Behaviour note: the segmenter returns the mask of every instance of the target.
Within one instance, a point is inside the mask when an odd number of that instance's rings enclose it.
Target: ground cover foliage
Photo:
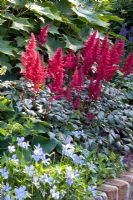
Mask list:
[[[117,35],[118,31],[117,26],[112,32],[109,28],[109,21],[114,28],[115,22],[119,23],[125,23],[123,14],[116,16],[116,6],[115,1],[110,1],[106,0],[101,2],[93,1],[68,0],[62,1],[47,1],[31,0],[33,1],[4,0],[0,5],[0,38],[1,42],[0,53],[0,75],[2,80],[0,82],[0,197],[2,200],[45,199],[51,200],[55,199],[78,200],[98,197],[100,194],[97,190],[97,186],[101,184],[107,179],[116,176],[124,171],[125,167],[124,163],[132,158],[133,144],[133,60],[133,53],[126,42],[126,50],[124,54],[124,45],[125,29],[121,31],[120,35]],[[118,36],[119,39],[115,41],[114,36]],[[8,71],[13,72],[11,78]],[[127,40],[130,33],[128,28]],[[97,28],[100,32],[96,31],[92,30]],[[113,38],[114,43],[108,39]],[[121,1],[120,7],[124,6]],[[105,34],[108,29],[109,34]]]

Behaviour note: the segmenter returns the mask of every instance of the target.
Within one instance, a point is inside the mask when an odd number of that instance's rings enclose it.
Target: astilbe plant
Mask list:
[[[78,54],[75,54],[73,50],[68,53],[69,54],[63,55],[62,48],[58,48],[53,57],[48,62],[48,71],[40,58],[40,54],[36,50],[36,43],[34,34],[31,34],[31,38],[28,45],[27,44],[26,52],[22,53],[22,63],[27,71],[22,71],[23,75],[34,83],[34,87],[35,91],[38,91],[40,83],[42,86],[48,77],[48,85],[51,91],[54,95],[54,98],[59,99],[63,97],[72,102],[75,108],[80,107],[80,101],[81,93],[83,89],[88,89],[88,99],[93,100],[99,99],[102,90],[102,86],[103,82],[107,81],[108,82],[112,80],[117,70],[122,71],[126,76],[132,72],[133,60],[133,53],[130,54],[126,60],[123,69],[120,68],[119,63],[122,63],[122,59],[124,52],[124,40],[117,40],[111,48],[110,42],[107,34],[104,38],[102,42],[101,41],[97,31],[85,42],[84,47]],[[48,30],[48,24],[40,31],[40,35],[37,37],[40,43],[45,43]]]
[[[39,52],[36,51],[36,42],[34,34],[32,32],[30,40],[26,48],[26,52],[23,52],[22,55],[21,59],[22,63],[25,68],[25,70],[21,70],[21,72],[25,77],[27,79],[31,80],[33,82],[34,86],[34,91],[38,91],[40,85],[44,85],[46,77],[47,77],[47,68],[45,67],[43,59],[41,59]]]

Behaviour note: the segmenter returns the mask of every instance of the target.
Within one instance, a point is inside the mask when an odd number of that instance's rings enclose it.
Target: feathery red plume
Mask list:
[[[130,74],[133,74],[133,52],[131,52],[127,58],[123,69],[122,70],[122,71],[126,77],[127,76]]]
[[[48,24],[43,28],[41,29],[39,35],[35,38],[37,38],[39,45],[40,46],[42,46],[45,42],[46,44],[47,39],[46,41],[46,38],[48,34],[47,34],[49,26]]]
[[[49,86],[52,92],[62,92],[63,90],[63,80],[64,76],[63,71],[63,60],[62,49],[60,48],[58,48],[53,57],[49,62],[49,75],[52,80],[52,82]]]

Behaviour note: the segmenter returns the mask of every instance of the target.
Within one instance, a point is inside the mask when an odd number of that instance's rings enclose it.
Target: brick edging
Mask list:
[[[97,190],[102,192],[99,196],[95,197],[95,200],[133,200],[133,168],[131,168],[131,169],[120,176],[114,179],[109,179],[111,180],[106,181],[106,183],[102,184],[103,185],[97,187]]]

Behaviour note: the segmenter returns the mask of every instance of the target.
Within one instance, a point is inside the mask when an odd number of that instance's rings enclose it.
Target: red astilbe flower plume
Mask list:
[[[82,52],[84,62],[83,63],[83,70],[85,75],[87,75],[91,72],[91,68],[93,64],[95,61],[95,59],[93,55],[94,55],[96,44],[96,36],[97,32],[96,32],[87,40],[89,41],[85,42],[85,46]]]
[[[93,53],[93,59],[98,63],[100,58],[101,52],[100,39],[100,38],[99,36],[96,40],[95,47]]]
[[[123,69],[121,70],[124,74],[126,76],[130,75],[128,74],[133,74],[133,52],[131,52],[127,58]]]
[[[31,37],[29,42],[26,48],[26,52],[23,52],[21,58],[22,63],[25,68],[26,71],[25,72],[22,68],[21,71],[21,72],[25,77],[26,78],[32,80],[32,74],[33,68],[35,64],[37,55],[37,52],[35,50],[36,46],[36,42],[35,37],[33,33],[31,33]]]
[[[65,71],[68,72],[68,70],[75,70],[78,64],[78,59],[77,54],[76,56],[73,50],[71,50],[67,55],[63,56],[63,63]]]
[[[72,79],[69,85],[69,89],[70,87],[72,91],[73,90],[75,89],[78,94],[82,89],[83,87],[83,75],[82,68],[78,69],[76,67],[76,71],[75,69],[73,76],[72,75]]]
[[[63,60],[62,49],[60,48],[58,48],[53,57],[49,62],[49,76],[52,80],[52,82],[53,83],[49,84],[49,86],[51,90],[51,92],[58,93],[63,92],[63,84],[64,86],[63,80],[64,76],[63,71]]]
[[[21,70],[21,72],[25,77],[27,79],[31,80],[33,82],[34,86],[34,90],[35,92],[39,90],[39,86],[44,84],[45,80],[47,76],[47,72],[46,68],[40,58],[39,51],[38,53],[35,49],[36,47],[36,43],[34,34],[32,32],[30,40],[26,48],[26,52],[23,52],[21,57],[22,63],[26,70],[27,71]]]
[[[123,57],[124,53],[124,48],[125,44],[124,40],[121,40],[116,42],[117,44],[117,51],[119,55],[120,58]]]
[[[100,97],[101,88],[101,84],[99,79],[95,80],[93,80],[93,77],[90,81],[89,88],[88,87],[89,91],[89,98],[92,100],[98,100]]]
[[[103,41],[102,46],[101,54],[99,62],[97,69],[96,77],[97,75],[96,79],[103,80],[107,79],[106,78],[107,73],[108,75],[108,69],[110,65],[110,51],[109,46],[108,35],[106,35]]]
[[[46,38],[48,34],[47,34],[49,26],[48,24],[43,28],[41,29],[39,35],[35,38],[37,38],[39,45],[40,46],[42,46],[45,42],[46,44],[47,39],[46,41]]]
[[[78,70],[78,68],[76,68],[72,77],[72,79],[68,86],[66,94],[65,94],[67,99],[72,100],[72,95],[73,97],[72,93],[74,92],[78,93],[77,94],[76,93],[77,97],[73,102],[73,105],[76,110],[79,106],[80,104],[80,93],[83,88],[83,76],[84,78],[81,66]]]
[[[115,42],[113,46],[112,45],[111,53],[110,57],[111,55],[111,61],[110,63],[113,67],[113,65],[117,65],[120,61],[121,63],[120,52],[118,52],[118,48],[119,46],[118,42]]]

